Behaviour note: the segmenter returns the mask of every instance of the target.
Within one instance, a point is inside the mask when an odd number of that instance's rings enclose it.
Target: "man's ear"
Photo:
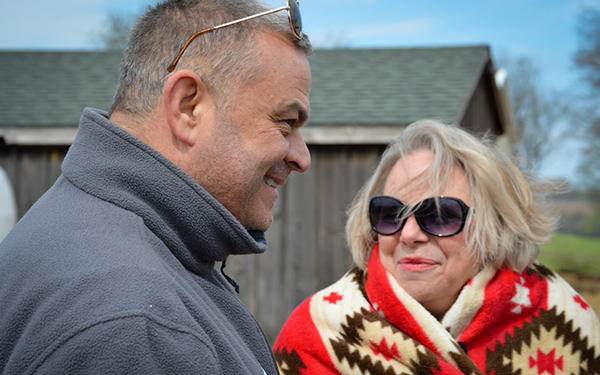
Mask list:
[[[174,137],[185,145],[192,146],[197,142],[202,130],[202,121],[210,120],[213,117],[206,111],[211,111],[213,107],[213,101],[212,96],[204,83],[198,75],[192,71],[188,70],[180,70],[171,75],[167,81],[164,88],[163,101],[165,108],[166,119]]]

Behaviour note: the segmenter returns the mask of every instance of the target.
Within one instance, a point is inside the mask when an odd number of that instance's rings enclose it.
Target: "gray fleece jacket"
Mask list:
[[[267,341],[257,323],[215,268],[215,262],[225,260],[229,255],[263,253],[267,246],[255,240],[227,210],[190,177],[152,148],[110,122],[102,111],[85,109],[77,136],[62,166],[63,173],[52,188],[34,205],[0,245],[0,369],[3,374],[253,374],[277,374],[277,369]]]

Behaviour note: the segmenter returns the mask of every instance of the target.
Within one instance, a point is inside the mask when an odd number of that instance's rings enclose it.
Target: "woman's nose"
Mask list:
[[[426,232],[423,231],[413,214],[406,219],[406,222],[400,233],[400,241],[405,243],[409,245],[420,242],[426,242],[429,238]]]

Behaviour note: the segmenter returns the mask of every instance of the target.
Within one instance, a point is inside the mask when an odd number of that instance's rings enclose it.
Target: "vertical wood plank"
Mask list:
[[[62,172],[61,167],[63,161],[68,151],[68,147],[54,147],[49,150],[48,180],[46,182],[47,189],[53,186],[56,181]]]
[[[282,325],[281,322],[285,319],[283,307],[281,299],[284,292],[283,287],[283,274],[282,270],[283,260],[283,251],[284,243],[283,239],[284,217],[284,202],[288,194],[288,187],[285,185],[279,188],[280,192],[280,196],[273,210],[273,214],[274,220],[273,224],[266,234],[268,247],[266,253],[257,257],[257,271],[255,285],[257,292],[257,305],[256,318],[263,329],[268,340],[273,345]]]
[[[317,241],[319,261],[317,265],[318,284],[316,288],[321,289],[331,284],[341,277],[346,270],[346,266],[343,257],[345,250],[343,243],[343,228],[345,219],[345,201],[339,197],[345,196],[344,191],[347,187],[344,180],[344,175],[348,172],[342,168],[340,147],[322,147],[318,171],[318,189],[316,193],[318,205],[318,236]]]
[[[313,158],[313,167],[303,175],[294,174],[289,177],[289,195],[286,199],[286,212],[287,216],[284,231],[286,236],[285,247],[284,281],[285,289],[283,299],[286,318],[302,301],[315,291],[316,280],[314,276],[317,248],[316,244],[315,203],[316,170],[319,162],[318,158]]]

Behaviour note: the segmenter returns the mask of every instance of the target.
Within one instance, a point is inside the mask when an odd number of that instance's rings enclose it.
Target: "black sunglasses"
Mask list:
[[[423,200],[411,208],[399,200],[389,196],[375,196],[370,200],[369,209],[369,215],[372,228],[375,232],[381,235],[392,235],[400,231],[404,226],[409,215],[414,213],[417,222],[422,230],[431,235],[441,237],[455,236],[464,229],[465,224],[470,208],[461,200],[457,198],[441,196],[434,198],[428,198]]]
[[[288,10],[288,19],[290,27],[292,33],[297,39],[301,39],[303,37],[302,26],[302,22],[299,7],[299,1],[295,0],[287,0],[287,6],[277,8],[246,17],[202,30],[191,36],[184,46],[182,48],[177,56],[169,66],[167,69],[169,72],[173,72],[177,64],[185,51],[194,39],[203,34],[219,29],[263,16],[284,10]]]

